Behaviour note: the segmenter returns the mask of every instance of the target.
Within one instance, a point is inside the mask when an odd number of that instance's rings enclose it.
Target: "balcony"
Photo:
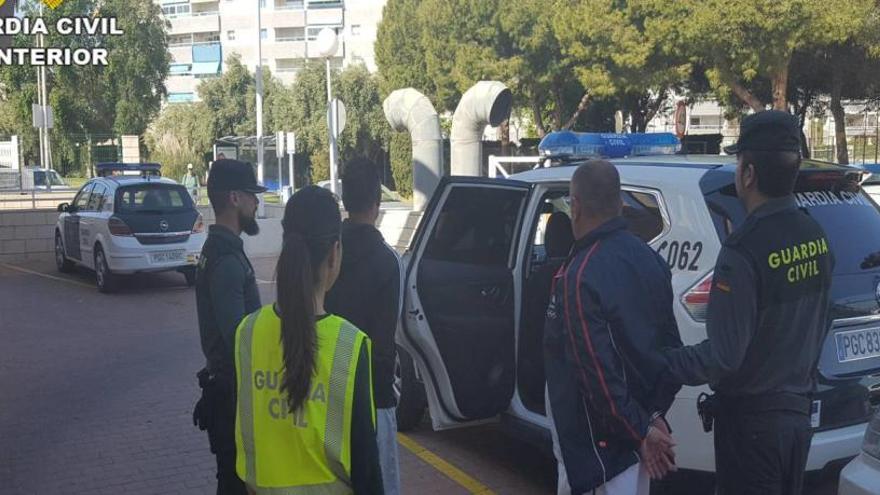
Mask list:
[[[169,35],[192,33],[197,33],[218,32],[220,29],[220,19],[219,12],[204,12],[194,13],[187,15],[170,16],[166,17],[170,23]]]
[[[190,43],[172,46],[170,44],[168,50],[173,62],[180,63],[191,63],[192,59],[192,43]]]
[[[344,20],[343,11],[341,8],[320,9],[316,10],[310,7],[307,12],[308,20],[308,25],[342,25]]]
[[[277,40],[274,42],[264,42],[262,46],[262,54],[264,58],[271,59],[300,59],[305,58],[306,50],[304,41],[284,40]]]
[[[263,10],[261,21],[262,26],[270,29],[277,28],[300,27],[305,26],[305,12],[301,9],[294,9],[278,10],[276,7],[276,10]]]

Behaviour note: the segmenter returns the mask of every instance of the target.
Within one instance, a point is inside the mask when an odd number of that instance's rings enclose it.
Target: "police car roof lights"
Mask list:
[[[681,148],[681,143],[675,135],[670,133],[635,133],[629,134],[607,133],[584,133],[569,131],[556,131],[548,134],[542,139],[538,147],[539,153],[542,157],[568,160],[586,158],[620,158],[630,156],[670,155],[678,153]]]
[[[124,174],[126,172],[136,172],[145,177],[151,175],[160,176],[161,165],[157,163],[133,163],[111,162],[103,162],[96,164],[96,172],[99,177],[105,177],[114,174],[115,171]]]

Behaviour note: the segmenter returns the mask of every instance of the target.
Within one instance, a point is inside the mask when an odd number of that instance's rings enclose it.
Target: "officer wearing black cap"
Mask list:
[[[716,395],[701,397],[699,409],[708,432],[714,416],[716,469],[719,493],[725,495],[758,494],[800,494],[811,438],[810,413],[814,376],[821,346],[829,327],[829,294],[834,261],[824,231],[814,219],[798,208],[792,194],[801,164],[800,128],[794,116],[780,111],[765,111],[743,118],[738,142],[724,151],[737,157],[735,180],[736,193],[748,212],[748,217],[723,243],[714,271],[706,324],[708,339],[697,345],[667,350],[668,376],[677,383],[696,386],[709,383]]]
[[[194,422],[203,430],[207,429],[211,450],[217,461],[218,495],[247,494],[246,487],[236,474],[235,433],[235,387],[234,346],[236,329],[243,317],[259,309],[261,305],[254,270],[243,250],[242,232],[252,236],[259,232],[256,216],[258,201],[257,195],[267,190],[257,183],[252,165],[237,160],[221,159],[212,164],[207,186],[208,194],[217,222],[209,227],[209,233],[201,254],[197,275],[196,292],[198,317],[202,349],[207,361],[206,368],[199,372],[198,376],[202,394],[194,413]]]

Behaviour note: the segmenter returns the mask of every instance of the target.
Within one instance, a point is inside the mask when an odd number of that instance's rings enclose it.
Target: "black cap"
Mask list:
[[[256,194],[266,192],[268,188],[258,185],[252,164],[230,159],[221,159],[214,162],[211,166],[207,185],[208,191],[243,191]]]
[[[775,110],[767,110],[746,116],[741,122],[740,133],[737,143],[724,148],[725,153],[733,155],[745,150],[762,151],[782,151],[801,152],[801,131],[799,123],[795,116],[783,111]]]

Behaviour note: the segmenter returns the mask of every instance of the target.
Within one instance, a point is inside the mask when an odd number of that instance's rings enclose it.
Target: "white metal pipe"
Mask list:
[[[337,163],[338,159],[337,140],[337,125],[338,116],[332,102],[331,64],[329,55],[326,59],[326,77],[329,123],[328,121],[329,137],[329,170],[331,191],[338,196],[340,192],[337,184],[338,168]]]
[[[389,124],[397,131],[409,130],[412,142],[413,178],[413,211],[422,211],[437,187],[443,172],[443,154],[442,137],[439,116],[428,98],[413,87],[394,91],[383,101],[383,110]]]
[[[261,10],[260,1],[255,2],[257,11],[256,16],[257,26],[256,30],[257,34],[257,58],[255,72],[256,94],[256,111],[257,167],[258,165],[257,175],[258,183],[263,186],[264,180],[263,134],[263,121],[262,117],[263,111],[262,57],[261,44],[262,39],[261,32]]]
[[[509,118],[512,102],[512,93],[503,83],[496,81],[480,81],[463,94],[453,116],[450,136],[451,154],[451,175],[476,176],[484,175],[482,168],[482,150],[481,145],[483,133],[486,125],[497,126]]]

